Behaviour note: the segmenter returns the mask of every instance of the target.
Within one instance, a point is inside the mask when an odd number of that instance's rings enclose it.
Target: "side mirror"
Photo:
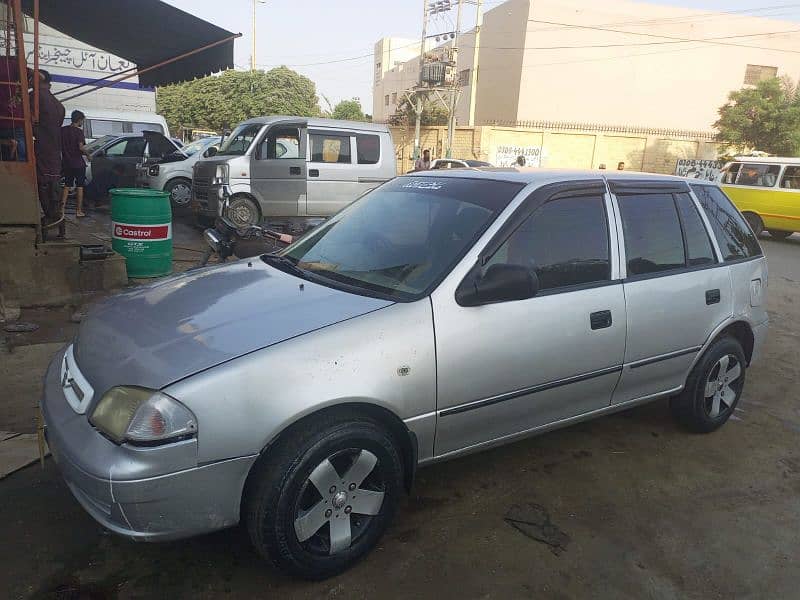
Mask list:
[[[209,158],[214,156],[218,153],[218,149],[214,146],[211,146],[204,151],[202,156],[206,158]]]
[[[539,283],[538,278],[532,270],[522,265],[508,264],[493,264],[482,275],[480,267],[476,267],[462,282],[456,292],[456,302],[462,306],[476,306],[493,303],[527,299],[535,296],[539,290]]]

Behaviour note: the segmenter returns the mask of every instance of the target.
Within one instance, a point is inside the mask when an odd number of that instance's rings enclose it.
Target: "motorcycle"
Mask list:
[[[198,266],[205,266],[213,254],[217,254],[219,262],[223,262],[232,256],[239,258],[246,258],[274,252],[286,247],[293,242],[294,236],[255,225],[239,228],[226,217],[228,198],[223,201],[221,215],[216,219],[214,228],[207,228],[204,232],[204,238],[208,245]]]

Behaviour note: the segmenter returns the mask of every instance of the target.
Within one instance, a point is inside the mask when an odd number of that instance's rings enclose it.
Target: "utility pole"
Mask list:
[[[251,35],[251,70],[254,71],[256,70],[256,7],[258,3],[265,4],[267,0],[252,0],[252,12]]]
[[[475,38],[473,50],[473,57],[470,84],[469,114],[468,125],[472,128],[475,124],[475,113],[477,93],[479,55],[480,40],[483,18],[482,5],[484,0],[476,0],[477,6],[475,32]]]
[[[425,63],[425,49],[427,28],[428,12],[428,0],[423,0],[423,17],[419,67],[418,88],[415,94],[416,100],[416,104],[415,111],[416,115],[413,158],[415,161],[421,156],[420,141],[421,118],[423,109],[423,98],[424,92],[422,91],[423,81],[423,67]]]
[[[448,130],[446,157],[451,159],[454,134],[456,107],[460,93],[458,63],[458,49],[462,14],[463,0],[458,0],[456,27],[455,36],[452,49],[453,53],[452,57],[455,73],[454,81],[451,86],[449,101]]]

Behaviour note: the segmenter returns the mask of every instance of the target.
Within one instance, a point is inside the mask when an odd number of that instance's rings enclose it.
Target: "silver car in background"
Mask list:
[[[94,306],[72,343],[54,357],[47,374],[41,403],[49,445],[72,492],[87,511],[108,529],[137,540],[169,540],[244,524],[257,551],[290,574],[321,579],[342,571],[368,552],[384,533],[418,467],[666,397],[676,418],[692,431],[711,432],[727,421],[741,396],[746,372],[765,340],[767,268],[760,246],[740,214],[714,183],[627,173],[455,170],[399,177],[379,187],[278,254],[198,270],[117,295]]]

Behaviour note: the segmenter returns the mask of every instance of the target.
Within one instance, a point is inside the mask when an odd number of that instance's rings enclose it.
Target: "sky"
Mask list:
[[[322,108],[327,108],[325,97],[334,105],[341,99],[359,98],[365,111],[370,114],[372,105],[373,63],[372,54],[375,42],[386,36],[417,38],[421,32],[422,4],[419,0],[259,0],[256,10],[257,67],[267,69],[285,64],[316,82]],[[251,51],[251,28],[252,0],[165,0],[170,4],[233,32],[245,34],[235,44],[235,62],[238,68],[249,68]],[[651,3],[712,11],[751,11],[755,14],[789,20],[800,20],[800,3],[781,0],[661,0]],[[464,30],[474,25],[474,3],[465,5]],[[499,5],[501,0],[484,0],[485,11]]]

